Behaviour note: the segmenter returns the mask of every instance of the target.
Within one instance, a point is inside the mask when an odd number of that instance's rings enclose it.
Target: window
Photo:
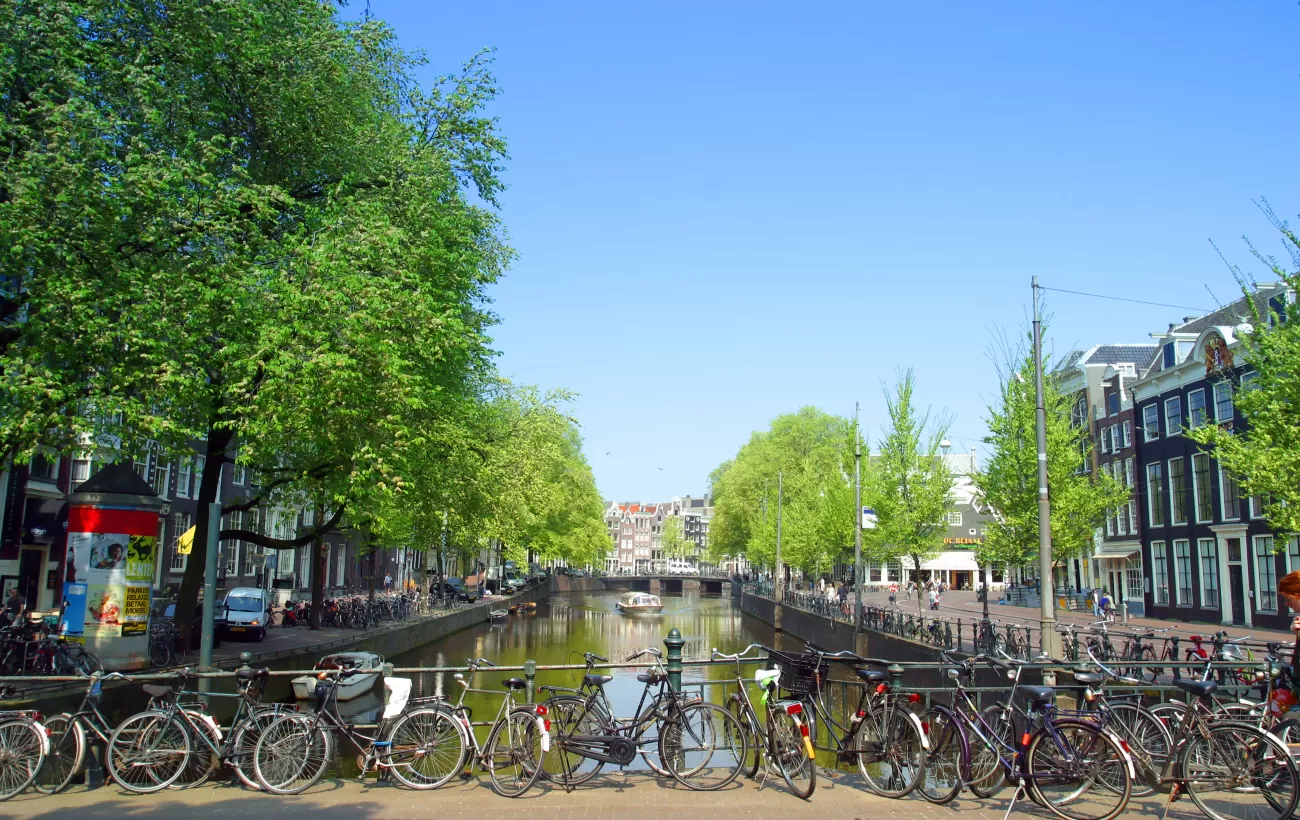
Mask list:
[[[1209,457],[1205,452],[1192,455],[1194,505],[1196,512],[1196,519],[1199,524],[1211,521],[1213,517],[1213,510],[1211,494],[1210,469]]]
[[[192,468],[193,470],[192,458],[187,456],[178,460],[177,465],[177,486],[176,493],[178,497],[185,498],[190,497],[190,490],[192,479]]]
[[[1188,404],[1189,424],[1190,428],[1195,428],[1201,426],[1207,422],[1207,415],[1205,391],[1202,388],[1188,393]]]
[[[1276,613],[1278,607],[1276,587],[1277,587],[1276,562],[1274,551],[1274,539],[1272,535],[1254,537],[1256,578],[1257,612],[1264,613]]]
[[[959,511],[947,512],[947,524],[954,526],[961,526],[963,521],[963,514]]]
[[[1240,490],[1236,480],[1225,470],[1220,466],[1219,470],[1220,484],[1221,516],[1223,520],[1236,520],[1240,518]]]
[[[198,498],[205,470],[206,456],[202,455],[198,455],[194,457],[193,497]]]
[[[1214,383],[1213,390],[1215,405],[1215,413],[1216,419],[1220,424],[1231,423],[1234,419],[1234,410],[1231,383],[1226,381]]]
[[[1168,343],[1162,346],[1162,370],[1166,370],[1173,367],[1176,360],[1175,347],[1173,343]]]
[[[305,508],[302,512],[302,523],[304,527],[313,527],[315,522],[315,513],[313,508]]]
[[[152,474],[150,483],[159,497],[164,498],[168,496],[170,473],[170,464],[163,461],[159,454],[155,454],[152,459]]]
[[[1101,454],[1105,454],[1109,452],[1109,428],[1103,428],[1100,432],[1100,438],[1099,445]]]
[[[170,570],[174,572],[182,572],[186,570],[188,555],[180,554],[180,537],[186,533],[190,527],[189,515],[177,512],[172,515],[173,533],[173,548],[170,565]]]
[[[874,563],[872,563],[869,570],[869,578],[870,582],[877,583],[881,582],[881,565]]]
[[[1131,523],[1131,532],[1137,536],[1139,529],[1139,527],[1137,520],[1137,500],[1131,498],[1128,504],[1128,516]]]
[[[1249,497],[1249,514],[1250,518],[1255,519],[1262,518],[1264,514],[1263,509],[1262,497],[1258,495],[1253,495]]]
[[[1143,572],[1141,558],[1129,558],[1126,564],[1127,588],[1127,598],[1133,600],[1142,600],[1143,594]]]
[[[307,548],[299,548],[298,552],[300,552],[298,587],[303,588],[310,586],[310,554],[311,550]]]
[[[1293,537],[1289,540],[1287,549],[1288,557],[1288,572],[1300,570],[1300,539]]]
[[[1122,447],[1127,448],[1132,446],[1132,420],[1125,420],[1122,425]]]
[[[142,478],[149,479],[148,472],[149,455],[146,451],[144,454],[133,457],[133,470]]]
[[[1217,541],[1211,538],[1198,540],[1198,552],[1201,568],[1201,603],[1203,607],[1219,608],[1219,595],[1217,547]]]
[[[1165,401],[1166,435],[1171,436],[1179,434],[1182,430],[1183,426],[1182,406],[1181,397],[1176,396]]]
[[[1143,436],[1145,441],[1152,441],[1158,439],[1159,435],[1158,424],[1158,417],[1159,413],[1157,405],[1153,404],[1143,407]]]
[[[1185,461],[1183,457],[1169,460],[1169,488],[1171,501],[1170,512],[1170,525],[1187,524],[1186,489]]]
[[[244,486],[247,480],[247,466],[237,463],[233,467],[232,484],[238,486]]]
[[[48,457],[40,453],[33,455],[30,461],[28,470],[29,478],[49,482],[54,482],[58,475],[59,457]]]
[[[237,574],[239,549],[239,542],[235,540],[225,542],[225,571],[228,576]]]
[[[87,457],[83,457],[73,459],[72,464],[71,478],[74,486],[88,480],[93,472],[93,460]]]
[[[245,543],[243,546],[243,563],[244,569],[242,574],[248,576],[258,575],[259,569],[254,559],[261,554],[261,548],[254,545]]]
[[[1107,514],[1105,524],[1106,536],[1115,536],[1115,518],[1113,514]]]
[[[1119,398],[1118,394],[1113,392],[1107,395],[1107,406],[1108,416],[1116,416],[1119,410]]]
[[[1252,370],[1242,374],[1240,383],[1242,391],[1249,391],[1258,389],[1258,373]]]
[[[1164,541],[1156,541],[1151,543],[1153,572],[1153,584],[1154,600],[1157,605],[1169,605],[1169,584],[1166,549]]]
[[[1164,526],[1165,522],[1164,495],[1164,489],[1162,477],[1161,464],[1148,464],[1146,469],[1147,473],[1148,521],[1149,526]]]
[[[1183,539],[1173,541],[1175,561],[1176,603],[1181,606],[1192,606],[1192,564],[1190,552],[1190,544],[1188,540]]]

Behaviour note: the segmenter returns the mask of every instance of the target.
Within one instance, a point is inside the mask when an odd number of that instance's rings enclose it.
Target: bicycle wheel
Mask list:
[[[977,733],[971,736],[971,766],[969,786],[973,794],[980,798],[991,798],[1000,792],[1007,784],[1006,769],[1003,765],[1003,755],[1015,747],[1015,728],[1011,720],[1002,720],[1003,707],[999,705],[990,705],[980,712],[984,721],[992,730],[990,737],[984,737]]]
[[[920,717],[929,745],[924,770],[916,788],[925,800],[938,805],[947,804],[957,797],[963,786],[962,776],[967,767],[969,755],[968,744],[961,726],[948,710],[931,708]]]
[[[66,790],[75,776],[85,761],[86,741],[84,730],[79,722],[72,721],[70,714],[64,714],[47,717],[44,723],[49,739],[49,747],[46,759],[33,786],[42,794],[56,794]]]
[[[166,667],[170,661],[170,651],[165,640],[155,640],[150,643],[149,648],[150,664],[155,667]]]
[[[573,739],[575,735],[603,735],[607,733],[598,714],[587,708],[584,698],[569,696],[556,696],[545,702],[551,723],[551,751],[544,758],[542,777],[558,783],[567,789],[586,783],[603,768],[603,762],[584,757],[579,750],[590,748],[591,744],[581,743]]]
[[[394,722],[385,739],[390,743],[389,759],[380,761],[382,765],[386,764],[394,778],[408,788],[422,790],[437,788],[445,784],[459,773],[467,742],[458,723],[444,710],[436,708],[420,708],[402,715]]]
[[[202,732],[214,748],[220,750],[222,742],[221,733],[216,727],[205,720],[205,713],[196,710],[186,709],[193,724],[190,730],[191,753],[187,763],[180,776],[167,787],[171,789],[182,789],[200,785],[206,782],[220,765],[219,755],[213,753],[211,748],[196,734]]]
[[[786,713],[781,705],[777,705],[768,711],[768,721],[767,725],[770,754],[792,794],[803,799],[809,799],[816,785],[816,762],[810,756],[811,744],[803,735],[800,726],[794,717]]]
[[[313,719],[305,714],[288,714],[273,721],[263,729],[255,747],[253,757],[254,773],[259,784],[270,793],[286,795],[301,793],[320,780],[333,757],[334,752],[332,734],[322,727],[313,728]]]
[[[533,709],[518,707],[494,725],[484,749],[484,763],[489,773],[494,790],[500,795],[508,797],[519,797],[528,791],[541,773],[544,763],[543,730]]]
[[[1092,725],[1080,722],[1060,721],[1054,724],[1055,734],[1041,728],[1033,735],[1026,753],[1026,770],[1029,789],[1034,801],[1065,820],[1112,820],[1123,812],[1128,803],[1132,785],[1124,752],[1111,736]]]
[[[742,769],[744,775],[752,779],[756,776],[760,763],[760,754],[761,740],[757,728],[756,718],[743,699],[738,694],[732,694],[728,700],[727,709],[741,726],[746,736],[746,741],[751,751],[747,755],[746,767]]]
[[[1270,736],[1249,725],[1234,723],[1209,724],[1204,735],[1198,734],[1187,743],[1180,762],[1181,776],[1186,778],[1185,789],[1197,807],[1214,820],[1280,820],[1291,815],[1299,795],[1296,769],[1287,749]]]
[[[679,709],[661,724],[659,742],[660,761],[676,780],[692,790],[711,791],[725,787],[735,779],[745,765],[747,743],[743,725],[727,710],[709,703],[693,703]]]
[[[188,763],[191,749],[189,733],[181,723],[162,712],[146,711],[129,717],[117,727],[110,739],[106,757],[108,772],[121,786],[129,791],[142,794],[160,791],[180,777]]]
[[[1158,663],[1154,648],[1150,646],[1144,646],[1141,653],[1140,660],[1141,665],[1140,670],[1140,677],[1147,682],[1152,683],[1156,682],[1163,669],[1156,665]]]
[[[1172,739],[1168,730],[1159,718],[1146,709],[1134,703],[1117,703],[1109,705],[1110,719],[1105,726],[1120,739],[1125,742],[1134,760],[1137,777],[1132,784],[1131,797],[1146,797],[1155,793],[1157,784],[1148,782],[1148,773],[1162,770],[1173,746]],[[1143,765],[1137,765],[1139,755]]]
[[[867,788],[880,796],[897,799],[907,795],[915,788],[925,767],[925,753],[920,732],[907,711],[900,707],[890,704],[870,712],[861,722],[855,739],[858,767]]]
[[[0,801],[5,801],[22,792],[37,779],[46,757],[46,738],[38,725],[26,717],[0,721]]]

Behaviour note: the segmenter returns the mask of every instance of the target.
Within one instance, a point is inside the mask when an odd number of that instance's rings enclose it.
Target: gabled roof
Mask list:
[[[1252,313],[1248,299],[1253,299],[1261,315],[1266,316],[1269,310],[1268,299],[1277,294],[1274,289],[1256,291],[1249,296],[1244,296],[1215,311],[1174,326],[1173,333],[1198,334],[1208,328],[1218,326],[1234,327],[1244,321],[1251,321]]]
[[[1148,364],[1158,354],[1158,346],[1154,343],[1147,344],[1121,344],[1099,345],[1088,357],[1087,364],[1110,364],[1133,363],[1139,371]]]

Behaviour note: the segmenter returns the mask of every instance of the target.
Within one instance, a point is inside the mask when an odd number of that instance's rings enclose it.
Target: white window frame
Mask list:
[[[190,527],[186,520],[189,516],[176,511],[172,516],[173,522],[173,527],[176,531],[173,535],[171,556],[169,566],[169,573],[183,573],[187,568],[189,555],[179,554],[179,538]],[[160,543],[162,543],[162,525],[168,517],[160,516]],[[184,529],[180,528],[184,524]]]
[[[1278,579],[1276,573],[1275,539],[1272,534],[1254,536],[1251,540],[1252,550],[1254,559],[1255,603],[1257,614],[1276,614],[1278,607],[1276,587]],[[1268,578],[1261,577],[1261,567],[1267,565],[1269,569]],[[1272,606],[1265,606],[1265,601],[1270,596],[1272,601]],[[1261,551],[1261,546],[1267,544],[1267,548]]]
[[[190,498],[191,486],[193,478],[193,461],[191,456],[185,456],[177,460],[177,478],[176,495],[180,498]]]
[[[1129,558],[1126,562],[1126,569],[1125,573],[1127,582],[1126,597],[1130,600],[1142,600],[1143,578],[1144,578],[1142,562],[1140,556],[1136,558]]]
[[[1289,538],[1287,549],[1287,569],[1288,573],[1300,570],[1300,538],[1294,537]]]
[[[1109,428],[1101,428],[1099,439],[1100,451],[1101,454],[1109,454]]]
[[[231,484],[235,486],[245,486],[247,479],[247,467],[236,462],[233,465]]]
[[[1163,506],[1165,502],[1164,494],[1163,463],[1156,462],[1146,465],[1146,492],[1148,500],[1148,516],[1147,525],[1151,527],[1162,527],[1167,525],[1167,519]],[[1159,522],[1155,513],[1157,509],[1158,504],[1160,511]],[[1153,472],[1155,485],[1153,489]]]
[[[1188,496],[1187,491],[1187,465],[1185,457],[1176,457],[1168,460],[1166,478],[1166,482],[1168,486],[1169,502],[1167,524],[1171,526],[1179,526],[1187,524],[1188,520],[1187,509]],[[1173,466],[1176,461],[1182,465],[1183,486],[1179,488],[1175,487]],[[1178,495],[1181,495],[1182,502],[1182,517],[1179,521],[1176,516],[1178,506],[1175,502]]]
[[[1233,397],[1232,384],[1225,380],[1214,383],[1213,390],[1215,409],[1215,420],[1220,424],[1235,421],[1235,404]],[[1227,394],[1227,406],[1228,412],[1225,417],[1222,398],[1220,394],[1221,390]]]
[[[1181,396],[1174,396],[1164,401],[1164,408],[1166,432],[1166,436],[1170,437],[1181,434],[1183,427],[1183,414]],[[1178,409],[1178,422],[1176,425],[1170,413],[1171,405],[1176,404]]]
[[[1148,442],[1158,440],[1159,436],[1159,422],[1160,410],[1157,401],[1147,405],[1142,408],[1142,425],[1143,441]],[[1153,415],[1153,418],[1148,418],[1149,415]],[[1154,424],[1147,423],[1152,420]]]
[[[1192,606],[1193,589],[1192,580],[1194,569],[1192,562],[1190,542],[1188,539],[1176,539],[1172,541],[1174,549],[1174,560],[1175,600],[1177,606]],[[1182,587],[1185,579],[1187,584],[1186,588]]]
[[[152,469],[150,473],[151,479],[150,483],[161,499],[167,500],[169,496],[171,469],[170,462],[164,461],[161,454],[155,453],[152,457]]]
[[[1188,400],[1187,404],[1188,424],[1189,429],[1194,429],[1207,423],[1208,419],[1208,408],[1206,404],[1206,397],[1204,388],[1200,388],[1190,391],[1187,395]],[[1199,422],[1197,419],[1192,399],[1193,396],[1199,396],[1201,401],[1200,416]]]
[[[1217,546],[1217,540],[1213,538],[1203,538],[1198,540],[1197,559],[1199,563],[1202,607],[1218,609],[1220,605],[1220,585]],[[1213,577],[1213,583],[1207,583],[1207,577]]]
[[[1132,447],[1132,420],[1128,419],[1123,422],[1122,427],[1122,444],[1124,448]]]
[[[1107,537],[1116,535],[1115,518],[1113,512],[1108,512],[1106,516],[1105,527]]]
[[[1219,482],[1220,517],[1222,521],[1236,521],[1241,520],[1241,504],[1240,485],[1234,483],[1237,488],[1237,514],[1232,516],[1227,515],[1226,500],[1227,496],[1225,492],[1227,484],[1231,477],[1226,475],[1224,468],[1218,464]]]
[[[1194,453],[1191,457],[1191,480],[1193,517],[1196,523],[1208,523],[1213,521],[1213,500],[1209,486],[1201,487],[1198,480],[1197,460],[1202,459],[1207,466],[1206,475],[1208,485],[1211,473],[1209,466],[1210,456],[1206,453]],[[1200,500],[1205,497],[1209,502],[1209,517],[1202,517]]]
[[[1153,599],[1156,606],[1169,606],[1169,597],[1168,558],[1165,541],[1153,541],[1150,545],[1152,557]]]
[[[961,526],[963,522],[963,515],[961,511],[949,511],[946,515],[946,521],[949,526]]]
[[[1258,519],[1262,519],[1264,516],[1262,496],[1256,495],[1250,495],[1247,499],[1249,517],[1253,520]]]
[[[142,478],[148,481],[150,475],[149,468],[149,463],[150,455],[147,450],[142,456],[133,456],[132,466],[135,472]]]
[[[70,473],[71,483],[73,487],[89,479],[94,470],[94,460],[89,456],[76,457],[72,460]],[[79,465],[84,465],[84,477],[79,478]]]

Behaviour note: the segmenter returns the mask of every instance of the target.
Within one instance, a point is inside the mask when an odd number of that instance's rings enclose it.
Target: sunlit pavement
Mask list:
[[[917,797],[894,800],[876,797],[847,782],[834,783],[823,777],[807,803],[787,793],[778,775],[761,787],[743,778],[718,792],[694,792],[641,773],[625,774],[607,771],[571,793],[541,785],[514,801],[494,794],[485,776],[430,792],[415,792],[384,784],[362,784],[349,780],[326,780],[299,796],[270,796],[225,783],[150,795],[130,795],[112,786],[91,791],[79,786],[53,798],[29,792],[0,805],[0,816],[18,818],[207,818],[214,817],[309,818],[313,820],[424,817],[479,819],[510,814],[531,820],[618,818],[783,818],[814,811],[821,818],[862,820],[955,818],[959,814],[972,820],[1002,820],[1011,792],[992,800],[961,799],[945,806],[934,806]],[[1162,800],[1131,801],[1123,817],[1159,816]],[[1027,800],[1018,804],[1012,816],[1047,817],[1051,815]],[[1203,817],[1193,806],[1177,803],[1168,817],[1177,819]]]

